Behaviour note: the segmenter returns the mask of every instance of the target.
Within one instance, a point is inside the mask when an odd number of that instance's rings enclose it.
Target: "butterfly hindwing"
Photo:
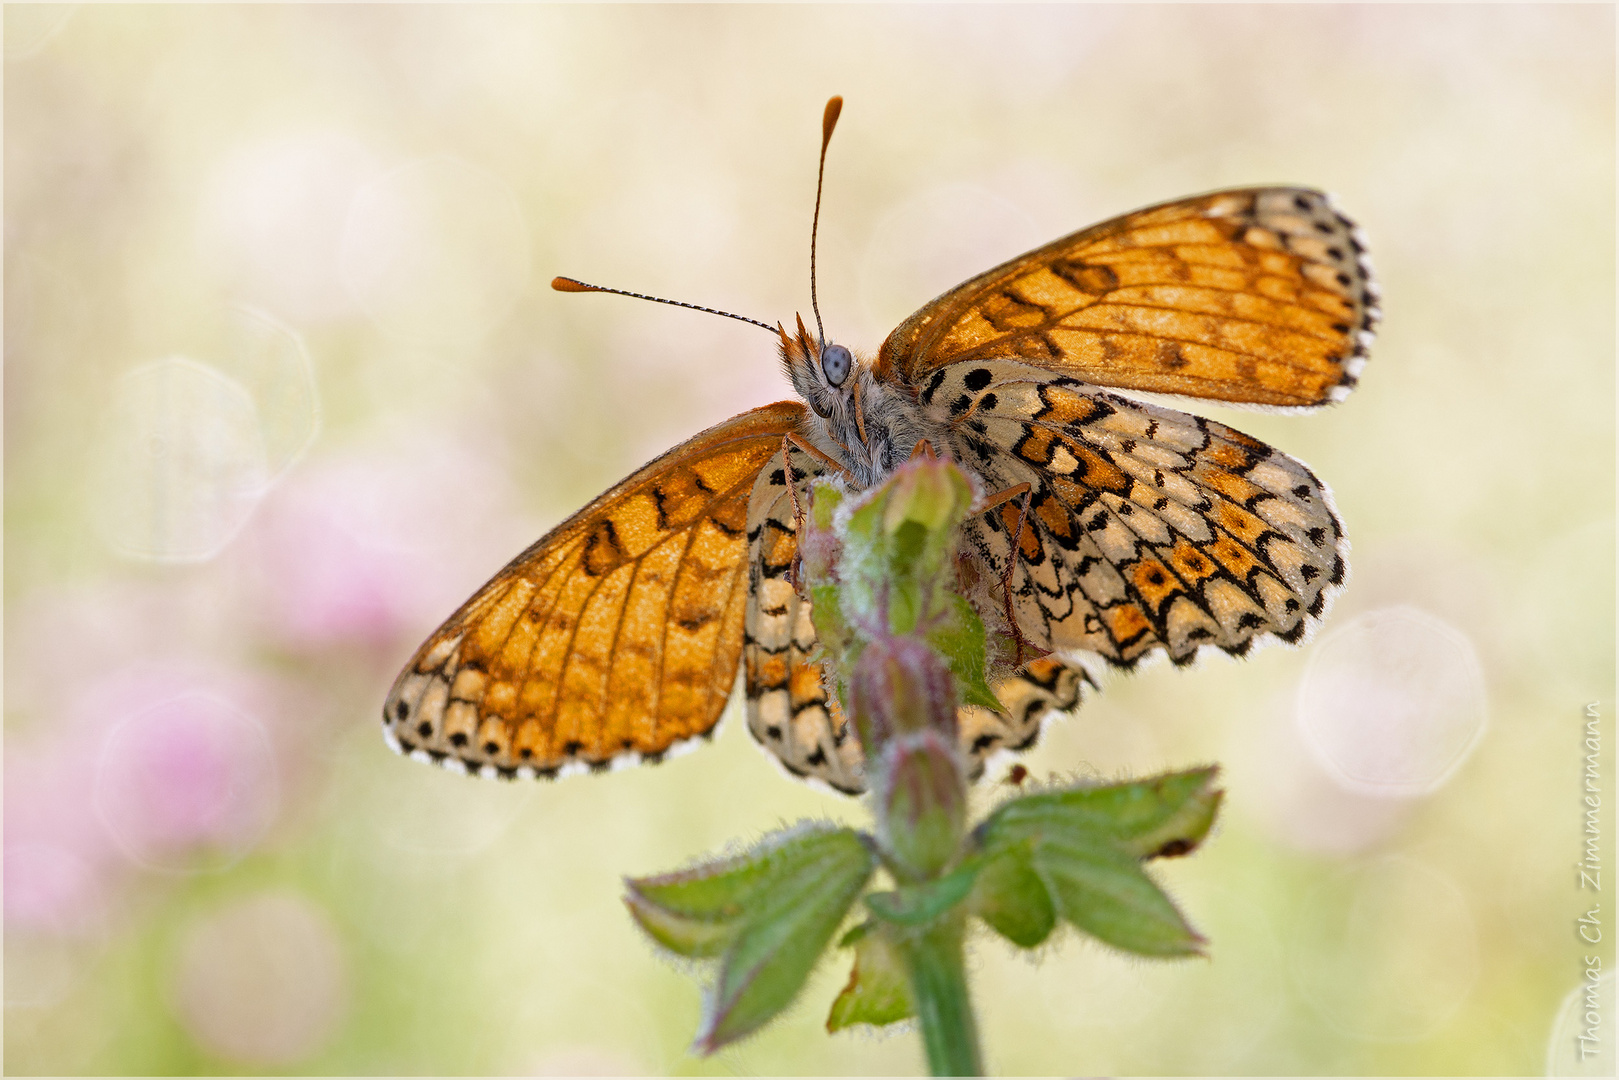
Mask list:
[[[995,491],[1026,482],[1033,488],[1011,580],[1019,633],[1039,649],[1091,651],[1123,667],[1160,648],[1177,662],[1190,661],[1205,644],[1240,656],[1262,635],[1297,642],[1319,619],[1345,576],[1347,544],[1328,491],[1300,461],[1214,421],[1112,395],[1031,365],[989,360],[946,367],[923,407],[951,429],[952,450]],[[963,540],[987,565],[983,579],[997,591],[1021,510],[1016,501],[966,523]],[[980,604],[993,611],[999,595]]]
[[[817,778],[839,791],[853,795],[864,790],[861,751],[834,695],[828,694],[818,656],[818,639],[811,617],[811,606],[794,585],[799,515],[808,510],[809,479],[823,472],[821,465],[807,454],[793,453],[792,490],[780,452],[760,472],[754,488],[748,532],[750,588],[745,627],[743,662],[749,732],[795,776]]]
[[[1020,752],[1031,748],[1040,737],[1045,719],[1077,709],[1084,695],[1097,687],[1089,672],[1077,662],[1054,654],[1030,661],[1012,675],[995,683],[994,689],[1003,706],[999,711],[965,704],[958,711],[958,740],[972,779],[978,779],[990,757],[1003,751]]]
[[[806,414],[799,403],[780,403],[748,412],[707,430],[639,470],[541,539],[495,576],[427,641],[399,676],[386,702],[384,717],[388,738],[399,750],[468,771],[504,776],[553,774],[567,767],[605,767],[619,760],[657,759],[678,743],[711,732],[735,683],[748,590],[748,504],[757,474]]]
[[[779,455],[763,467],[756,482],[749,532],[750,591],[743,658],[749,732],[796,777],[817,779],[843,794],[858,794],[866,788],[863,752],[837,699],[826,686],[809,602],[795,589],[791,577],[797,553],[798,516]],[[1025,751],[1038,739],[1044,719],[1073,709],[1095,684],[1088,672],[1075,662],[1051,655],[1031,661],[993,687],[1004,706],[999,711],[965,704],[958,711],[958,742],[971,779],[981,776],[987,759],[1000,751]],[[812,458],[794,453],[798,510],[807,509],[808,479],[823,470]]]
[[[878,374],[925,390],[947,364],[990,358],[1015,359],[1095,385],[1268,406],[1309,407],[1346,396],[1358,378],[1378,318],[1378,295],[1360,232],[1321,192],[1299,188],[1254,188],[1218,192],[1147,208],[1064,237],[972,279],[925,305],[890,334],[879,353]]]

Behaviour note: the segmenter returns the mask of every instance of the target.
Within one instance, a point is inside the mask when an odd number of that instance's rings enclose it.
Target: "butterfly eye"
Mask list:
[[[852,366],[852,356],[848,349],[840,345],[833,344],[825,347],[821,352],[820,360],[824,376],[831,386],[838,387],[845,381]]]

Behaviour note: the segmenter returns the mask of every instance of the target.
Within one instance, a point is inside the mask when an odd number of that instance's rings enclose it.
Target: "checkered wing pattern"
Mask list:
[[[1125,668],[1161,648],[1177,663],[1190,662],[1204,645],[1242,656],[1261,637],[1298,642],[1318,620],[1345,578],[1347,542],[1326,488],[1302,462],[1219,423],[1110,394],[1033,365],[992,361],[950,365],[921,398],[926,411],[951,430],[951,449],[995,490],[1029,482],[1032,490],[1022,533],[1016,537],[1021,506],[1012,501],[964,526],[965,542],[987,567],[981,577],[996,590],[1009,559],[1013,561],[1010,593],[1020,634],[1041,649],[1089,651]]]

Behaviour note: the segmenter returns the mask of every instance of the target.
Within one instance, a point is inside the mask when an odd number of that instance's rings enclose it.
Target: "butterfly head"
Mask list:
[[[846,347],[808,334],[800,317],[795,336],[778,327],[782,363],[797,393],[820,420],[810,423],[826,436],[821,446],[848,467],[858,486],[870,486],[888,473],[909,455],[917,440],[925,434],[911,397],[875,376],[870,361],[859,357]]]
[[[846,346],[817,340],[808,334],[800,316],[795,337],[779,327],[781,359],[786,373],[800,396],[816,414],[826,421],[854,412],[853,403],[864,365]]]

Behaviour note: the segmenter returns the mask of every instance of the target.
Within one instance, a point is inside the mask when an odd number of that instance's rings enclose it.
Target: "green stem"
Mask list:
[[[933,1076],[983,1076],[983,1072],[975,1018],[968,995],[963,948],[963,920],[959,915],[945,917],[907,937],[902,946],[930,1071]]]

